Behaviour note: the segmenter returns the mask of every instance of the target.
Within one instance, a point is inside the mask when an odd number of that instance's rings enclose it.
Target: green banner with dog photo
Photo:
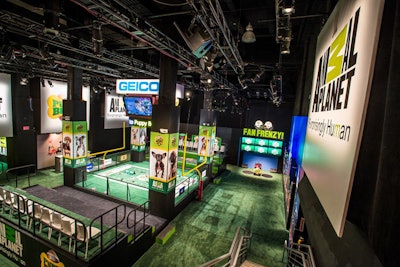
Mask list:
[[[179,134],[177,133],[170,134],[166,133],[155,132],[151,132],[150,137],[150,170],[149,177],[155,180],[164,182],[168,182],[176,178],[177,170],[178,148]]]
[[[74,168],[86,166],[87,160],[87,121],[63,121],[63,136],[62,140],[63,144],[63,151],[64,165]]]
[[[207,164],[208,164],[212,162],[212,158],[214,154],[214,145],[216,133],[216,126],[199,126],[198,147],[198,162],[204,162],[205,159]]]

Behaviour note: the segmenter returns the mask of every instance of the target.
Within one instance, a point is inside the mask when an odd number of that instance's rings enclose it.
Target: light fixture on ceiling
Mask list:
[[[246,31],[244,33],[242,37],[242,42],[245,43],[254,43],[256,40],[255,33],[254,35],[253,28],[250,22],[249,23],[246,27]]]
[[[50,87],[53,87],[54,86],[51,80],[47,80],[48,83]]]
[[[281,48],[280,53],[283,54],[290,54],[290,41],[283,41],[281,44]]]
[[[292,15],[295,11],[295,6],[294,4],[295,0],[284,0],[282,6],[282,15],[288,16]]]
[[[28,86],[29,81],[27,77],[21,77],[20,81],[20,85],[26,86],[27,84]]]

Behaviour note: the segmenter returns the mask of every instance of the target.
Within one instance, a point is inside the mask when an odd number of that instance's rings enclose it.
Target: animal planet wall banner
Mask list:
[[[11,75],[7,74],[0,73],[0,136],[7,137],[13,137],[13,125],[12,108],[11,85]]]
[[[375,61],[384,4],[384,0],[340,0],[319,35],[315,55],[315,64],[304,150],[303,155],[303,168],[337,235],[341,237],[343,233],[347,214],[363,131],[372,80],[374,76]]]
[[[64,165],[69,166],[73,168],[84,166],[86,166],[87,160],[87,126],[86,121],[63,121],[63,147]]]
[[[144,151],[146,146],[147,128],[140,127],[136,126],[132,126],[131,129],[131,150],[136,151]]]

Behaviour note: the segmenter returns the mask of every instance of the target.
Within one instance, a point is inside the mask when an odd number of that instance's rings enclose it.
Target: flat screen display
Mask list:
[[[127,116],[134,117],[141,117],[150,118],[152,115],[152,98],[150,97],[128,96],[124,96],[124,103]]]

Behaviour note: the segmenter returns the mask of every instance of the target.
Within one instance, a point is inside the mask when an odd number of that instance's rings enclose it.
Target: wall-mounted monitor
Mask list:
[[[133,96],[125,95],[124,98],[124,102],[126,113],[126,115],[130,117],[151,118],[152,114],[153,100],[151,96]]]

